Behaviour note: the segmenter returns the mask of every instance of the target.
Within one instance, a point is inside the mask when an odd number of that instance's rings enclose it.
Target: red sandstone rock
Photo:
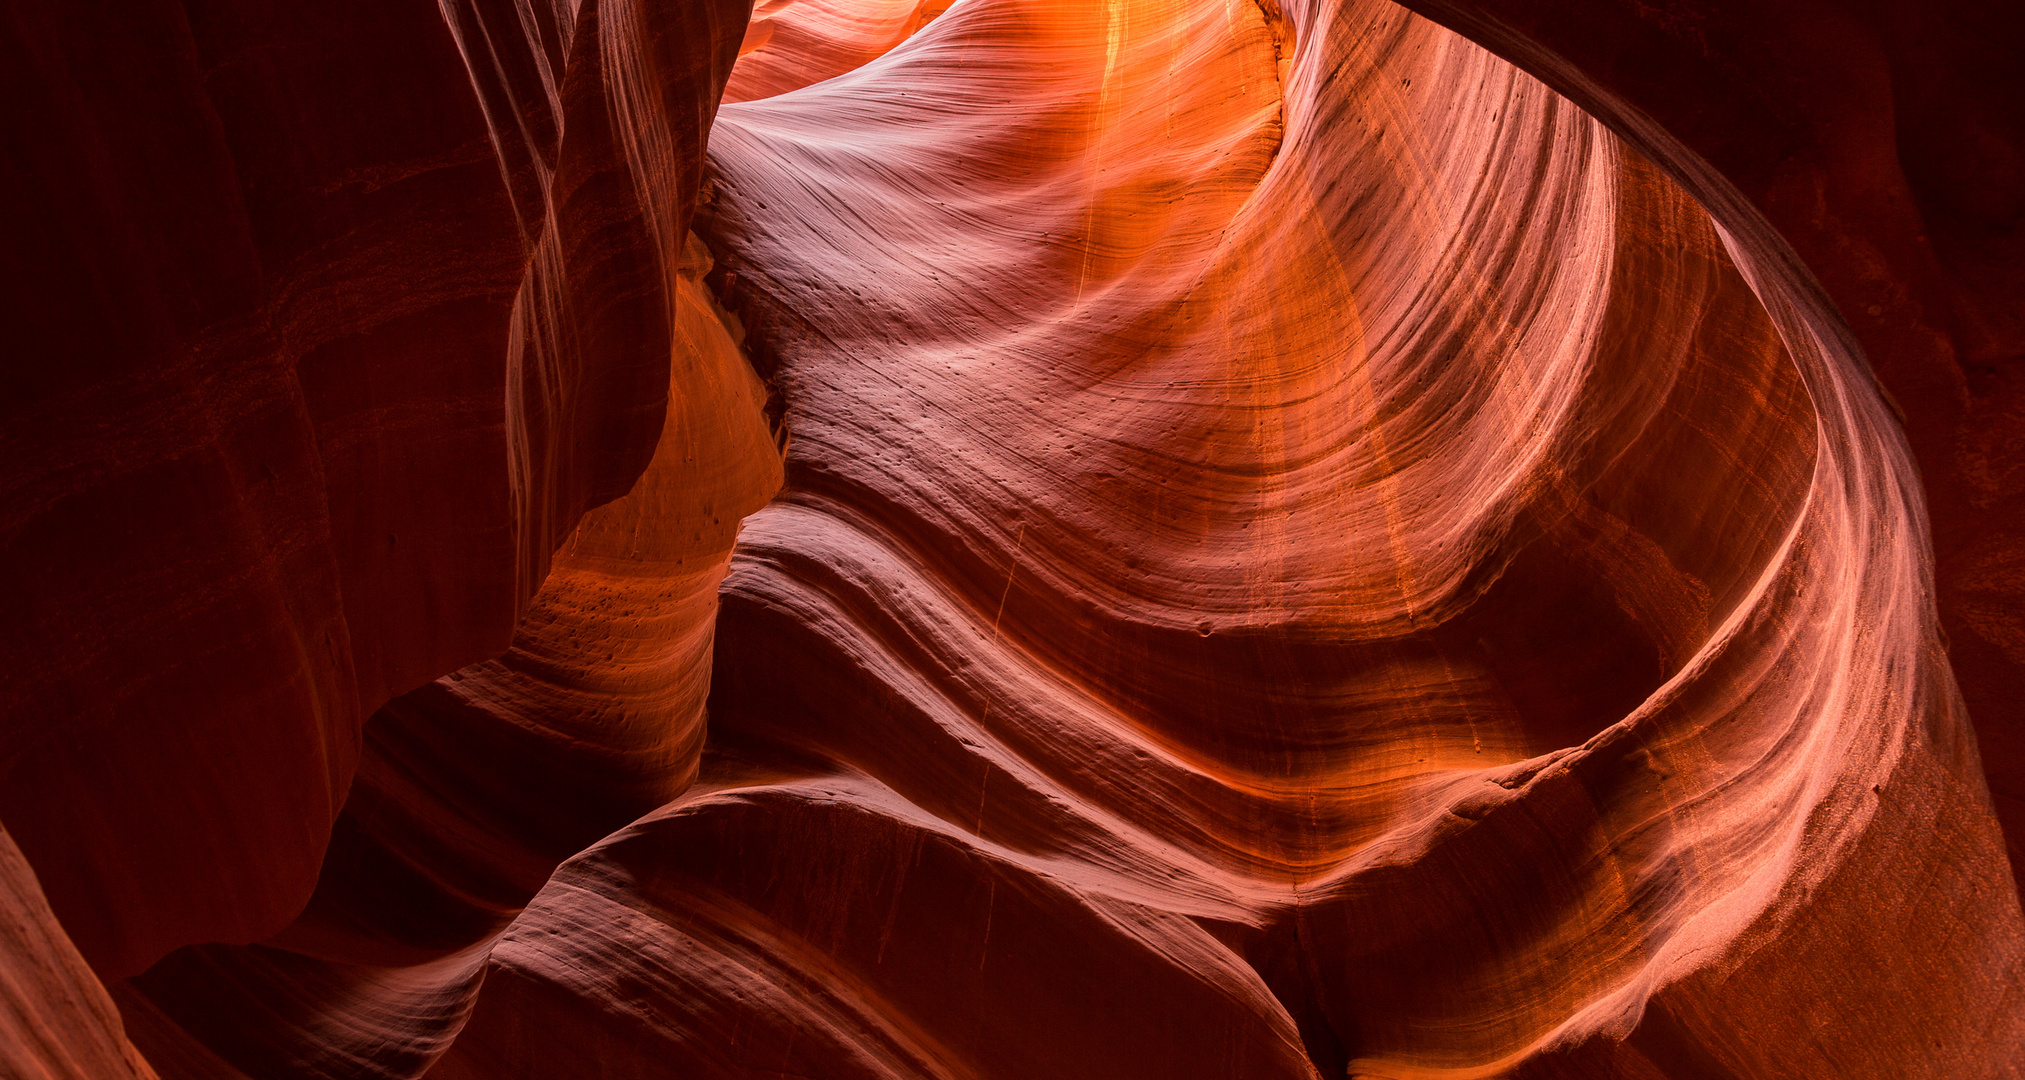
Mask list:
[[[16,1080],[155,1080],[156,1074],[125,1038],[119,1016],[105,990],[60,927],[40,891],[33,872],[5,831],[0,829],[0,1073]]]
[[[102,974],[129,975],[183,943],[257,940],[287,924],[307,900],[357,758],[361,721],[388,698],[504,649],[520,611],[583,510],[624,493],[645,466],[661,424],[669,343],[667,285],[698,179],[701,142],[746,11],[737,0],[645,10],[631,3],[583,4],[580,33],[507,4],[413,4],[275,5],[150,2],[134,6],[29,3],[9,13],[0,48],[10,87],[4,289],[20,316],[0,398],[5,484],[0,646],[10,665],[0,696],[0,810],[80,950]]]
[[[1976,558],[1940,564],[1942,615],[2000,647],[2012,625],[2003,545],[1947,538],[2003,491],[2004,427],[1950,413],[1950,350],[1999,357],[2005,292],[2002,172],[1977,176],[1953,141],[1911,133],[1928,171],[1893,188],[1889,146],[1848,119],[1876,115],[1879,79],[1850,22],[1637,8],[1656,35],[1596,4],[1439,6],[1605,122],[1486,53],[1378,0],[805,0],[761,5],[713,137],[715,280],[783,394],[793,440],[781,502],[733,536],[781,482],[739,330],[702,295],[706,256],[680,253],[699,147],[738,31],[718,6],[586,2],[573,10],[455,4],[314,23],[314,13],[162,8],[131,21],[65,8],[16,13],[17,100],[43,103],[11,293],[43,305],[28,340],[91,362],[9,373],[8,684],[0,819],[16,824],[76,937],[103,972],[178,946],[145,976],[113,986],[127,1029],[164,1076],[2014,1076],[2025,1038],[2020,911],[1936,620],[1920,477],[1863,358],[1907,404],[1948,543]],[[148,1075],[24,865],[1,849],[0,1061],[27,1075]],[[1937,116],[1989,65],[1958,30],[1888,48],[1910,116]],[[1765,25],[1803,42],[1798,93],[1769,90]],[[1909,191],[1947,234],[1936,262],[1904,257]],[[1842,314],[1868,281],[1893,288],[1888,334]],[[1997,132],[2002,105],[1966,107],[1956,131]],[[1724,71],[1755,74],[1690,108]]]
[[[251,1076],[415,1077],[449,1045],[478,991],[477,976],[492,942],[561,861],[689,788],[701,747],[718,589],[742,517],[763,505],[780,486],[780,460],[762,410],[766,393],[736,344],[737,328],[699,285],[709,258],[693,237],[676,292],[668,419],[652,462],[629,495],[589,513],[562,550],[506,655],[464,669],[392,702],[369,723],[360,769],[308,911],[263,946],[185,948],[153,967],[122,1000],[144,1049],[159,1060],[196,1044]]]
[[[1085,6],[981,0],[952,9],[871,67],[719,114],[711,231],[758,349],[778,365],[792,438],[786,499],[749,522],[726,589],[711,714],[715,757],[697,790],[568,863],[503,938],[469,1026],[436,1071],[447,1077],[539,1076],[593,1062],[617,1075],[1041,1075],[1666,1076],[2001,1075],[2025,1048],[2025,939],[1998,832],[1934,623],[1917,473],[1849,333],[1768,231],[1726,238],[1679,188],[1554,93],[1451,34],[1376,1],[1289,5],[1283,22],[1247,2]]]
[[[1981,0],[1912,0],[1858,5],[1806,0],[1677,0],[1663,5],[1559,0],[1405,0],[1405,5],[1457,29],[1540,77],[1601,118],[1677,177],[1732,231],[1765,226],[1752,246],[1791,246],[1826,293],[1897,407],[1920,469],[1932,525],[1937,601],[1951,662],[1975,725],[2015,871],[2025,872],[2025,706],[2016,690],[2025,680],[2025,578],[2025,425],[2025,73],[2025,6]]]
[[[852,70],[884,54],[950,6],[951,0],[766,0],[756,6],[723,100],[737,102],[772,96],[804,87]]]

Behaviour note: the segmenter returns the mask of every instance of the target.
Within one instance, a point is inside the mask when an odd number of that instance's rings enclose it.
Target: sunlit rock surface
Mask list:
[[[2002,554],[1961,562],[2006,529],[2007,112],[1965,3],[1814,18],[1799,4],[1411,3],[1483,44],[1380,0],[804,0],[505,4],[287,10],[212,4],[25,8],[0,36],[27,110],[7,274],[29,345],[62,363],[6,365],[4,587],[15,608],[0,735],[0,869],[0,1071],[28,1076],[299,1077],[2003,1077],[2025,1062],[2025,926],[1955,669],[1975,694],[1999,698],[2012,588]],[[2002,788],[2009,714],[1971,699]]]
[[[736,344],[737,328],[699,285],[709,259],[693,236],[676,280],[668,420],[649,468],[627,496],[589,513],[561,550],[506,655],[459,671],[390,703],[369,722],[359,770],[309,909],[281,934],[255,947],[197,946],[178,951],[134,981],[121,1003],[145,1028],[137,1037],[151,1054],[187,1052],[192,1039],[250,1075],[407,1076],[418,1074],[449,1042],[467,1013],[491,942],[565,858],[684,791],[696,776],[718,594],[740,519],[763,505],[780,486],[780,459],[764,414],[765,391]]]
[[[0,830],[0,1073],[21,1080],[156,1080],[157,1075],[126,1038],[113,1002],[55,919],[30,868],[9,836]]]
[[[1445,23],[1540,76],[1682,176],[1692,193],[1725,217],[1725,203],[1748,203],[1765,235],[1743,240],[1753,250],[1789,244],[1827,295],[1892,400],[1919,465],[1932,524],[1936,597],[1949,656],[1974,723],[2015,871],[2025,870],[2025,661],[2025,331],[2025,64],[2025,5],[1984,0],[1905,0],[1859,5],[1790,0],[1694,0],[1661,5],[1555,0],[1404,0],[1407,6]]]
[[[726,291],[786,394],[789,491],[742,533],[719,630],[710,761],[696,791],[568,862],[499,945],[472,1021],[437,1072],[450,1076],[543,1075],[589,1057],[620,1074],[867,1076],[1790,1076],[2000,1073],[2021,1046],[2019,920],[2001,844],[1933,621],[1917,477],[1896,426],[1841,326],[1779,263],[1732,249],[1699,206],[1585,114],[1481,49],[1387,4],[1047,4],[973,0],[842,78],[723,109],[711,136],[712,214]]]
[[[854,69],[891,49],[950,6],[952,0],[761,0],[756,5],[723,101],[734,102],[768,97],[817,83]]]

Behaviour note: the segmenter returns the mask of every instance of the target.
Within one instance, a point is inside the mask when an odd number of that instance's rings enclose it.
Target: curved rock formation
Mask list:
[[[1931,610],[1913,464],[1848,335],[1789,265],[1735,252],[1696,203],[1565,100],[1461,39],[1380,2],[1057,5],[981,0],[956,7],[875,65],[783,96],[724,108],[713,136],[714,214],[729,290],[784,385],[792,443],[787,499],[749,522],[726,594],[713,700],[714,761],[698,790],[571,860],[504,937],[471,1023],[437,1071],[449,1077],[540,1075],[588,1060],[618,1075],[983,1076],[1662,1076],[1991,1075],[2023,1045],[2020,918]]]
[[[952,0],[765,0],[756,7],[722,100],[736,102],[773,96],[820,82],[854,69],[884,54],[950,6]]]
[[[1410,2],[1482,44],[1383,0],[778,0],[657,5],[628,0],[281,9],[189,0],[122,9],[30,3],[0,29],[25,155],[3,202],[20,240],[0,261],[42,365],[4,365],[0,596],[13,600],[0,711],[0,844],[0,1070],[27,1076],[302,1077],[1634,1077],[2015,1076],[2025,1055],[2025,921],[1943,631],[1973,695],[1995,696],[2008,627],[2005,375],[2007,273],[2009,105],[1967,102],[1938,136],[1910,130],[1993,86],[1996,45],[1965,43],[1969,0],[1923,15],[1810,4]]]
[[[156,1073],[126,1039],[114,1004],[61,928],[43,896],[33,872],[10,837],[0,829],[0,1072],[20,1080],[156,1080]]]
[[[397,699],[369,722],[359,771],[308,910],[281,934],[258,946],[203,945],[179,950],[136,980],[122,1000],[150,1057],[210,1057],[252,1076],[414,1076],[446,1048],[469,1009],[490,944],[561,861],[683,792],[696,775],[719,589],[741,518],[765,504],[780,485],[780,460],[763,413],[765,393],[737,345],[737,330],[699,284],[709,259],[693,236],[677,285],[668,420],[651,463],[630,494],[588,514],[561,551],[505,656],[471,666]]]
[[[2025,443],[2016,436],[2025,408],[2025,228],[2025,69],[2015,61],[2025,37],[2025,7],[1982,0],[1902,0],[1856,5],[1799,0],[1691,0],[1660,5],[1528,0],[1403,0],[1546,80],[1660,162],[1724,220],[1756,218],[1768,234],[1745,242],[1755,250],[1789,244],[1820,284],[1892,399],[1920,467],[1933,527],[1936,598],[1953,668],[1973,717],[2015,870],[2025,872],[2025,708],[2014,689],[2025,682],[2025,574]]]
[[[83,6],[65,1],[19,5],[0,32],[0,64],[10,73],[9,144],[25,150],[4,181],[8,236],[0,277],[19,321],[0,399],[4,493],[0,710],[0,811],[80,951],[103,976],[128,976],[184,943],[259,940],[290,922],[308,898],[356,762],[363,719],[391,697],[503,650],[549,559],[586,509],[625,493],[646,465],[664,419],[672,273],[699,178],[702,135],[728,72],[745,12],[737,0],[655,7],[590,1],[550,16],[511,3],[315,5],[287,10],[230,0]]]

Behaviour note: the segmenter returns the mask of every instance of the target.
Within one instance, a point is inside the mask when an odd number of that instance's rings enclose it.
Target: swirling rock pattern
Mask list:
[[[361,766],[308,910],[283,932],[258,946],[197,946],[174,953],[137,980],[122,1000],[144,1049],[156,1060],[198,1054],[254,1076],[415,1077],[448,1046],[468,1012],[491,942],[564,859],[686,790],[696,774],[719,588],[740,519],[767,502],[780,485],[780,459],[763,412],[765,392],[737,345],[737,329],[699,284],[709,258],[693,237],[677,280],[668,420],[650,467],[628,495],[588,514],[565,546],[505,656],[463,669],[391,703],[368,724]]]
[[[1920,494],[1910,457],[1847,332],[1791,265],[1731,242],[1679,188],[1556,94],[1452,34],[1382,2],[1049,4],[972,0],[848,75],[722,110],[710,152],[725,286],[787,395],[788,494],[747,523],[726,589],[712,702],[712,756],[696,790],[569,861],[504,936],[471,1022],[436,1072],[449,1077],[539,1075],[590,1059],[614,1075],[959,1076],[1645,1076],[2004,1075],[2025,1045],[2018,904],[1931,609]]]
[[[725,89],[724,101],[734,102],[774,96],[848,72],[891,49],[950,6],[951,0],[767,0],[757,5],[740,49],[740,58]]]
[[[0,621],[0,812],[81,953],[103,977],[130,976],[181,944],[256,941],[283,928],[308,900],[358,760],[363,721],[390,698],[504,650],[549,561],[586,509],[624,494],[647,465],[664,419],[672,280],[700,176],[702,137],[734,56],[747,8],[736,0],[650,8],[623,0],[543,7],[491,2],[272,5],[225,0],[35,3],[10,11],[0,37],[11,92],[1,278],[18,326],[0,392],[0,596],[11,615]]]
[[[1823,13],[1802,0],[1636,5],[1413,1],[1488,49],[1384,0],[784,0],[657,5],[631,0],[264,9],[190,0],[122,9],[29,3],[0,24],[25,166],[9,171],[7,292],[32,311],[21,340],[62,363],[9,366],[1,415],[7,674],[0,709],[0,841],[0,1069],[25,1076],[306,1077],[1629,1077],[2016,1076],[2025,1057],[2025,921],[1949,655],[1984,700],[2010,669],[2009,428],[1999,364],[2016,340],[2005,219],[2013,111],[1981,101],[2003,34],[1965,45],[1967,1]],[[1893,145],[1933,150],[1895,175]],[[1899,108],[1905,132],[1858,123]]]
[[[2025,7],[1982,0],[1826,4],[1805,0],[1693,0],[1657,5],[1520,0],[1405,0],[1404,5],[1451,26],[1550,83],[1661,162],[1725,220],[1724,203],[1741,202],[1767,235],[1744,240],[1755,251],[1791,245],[1840,314],[1896,407],[1920,468],[1933,528],[1936,598],[1953,668],[1973,718],[2015,871],[2025,872],[2025,706],[2014,689],[2025,681],[2025,574],[2025,443],[2016,434],[2025,411],[2025,229],[2025,70],[2014,60],[2025,39]]]

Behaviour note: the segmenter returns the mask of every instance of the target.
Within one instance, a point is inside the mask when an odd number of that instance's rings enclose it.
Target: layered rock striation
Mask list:
[[[1902,177],[1878,166],[1875,76],[1858,19],[1772,7],[1408,3],[1483,43],[1384,0],[779,0],[678,5],[590,1],[266,13],[228,4],[24,7],[6,31],[28,166],[8,173],[21,243],[0,260],[50,366],[8,365],[4,586],[13,600],[0,755],[0,856],[0,1071],[38,1077],[1383,1077],[2005,1077],[2025,1058],[2025,924],[1957,669],[2004,775],[2002,573],[1963,570],[2005,527],[2001,377],[1948,381],[2005,351],[2002,187],[1901,131]],[[1936,82],[1937,56],[1975,56],[1952,6],[1885,51],[1905,118],[1929,116],[1985,67]],[[1772,78],[1751,26],[1798,40],[1800,93],[1754,113]],[[2005,147],[2006,108],[1978,103],[1957,124]],[[1748,76],[1698,110],[1683,102],[1723,70]],[[1826,72],[1870,78],[1838,102]]]
[[[25,152],[6,173],[5,289],[20,323],[0,394],[5,558],[0,812],[78,948],[102,976],[126,977],[188,942],[260,940],[286,925],[307,901],[359,757],[362,722],[389,699],[504,649],[554,550],[586,509],[625,493],[646,466],[664,422],[674,270],[700,174],[702,137],[734,55],[745,12],[735,1],[659,8],[589,2],[546,15],[511,4],[271,6],[166,0],[135,5],[28,3],[11,14],[0,46],[10,82],[9,142]]]
[[[248,1075],[416,1076],[449,1044],[470,1009],[491,944],[562,860],[683,792],[696,777],[719,589],[741,518],[764,505],[780,485],[780,457],[764,413],[766,391],[738,348],[739,329],[700,285],[709,258],[692,236],[676,280],[668,418],[650,465],[628,495],[588,513],[561,550],[505,655],[470,666],[388,703],[368,724],[359,769],[307,910],[279,934],[252,946],[197,945],[172,954],[122,990],[121,1002],[151,1058],[195,1060]]]
[[[2014,688],[2025,681],[2025,516],[2025,444],[2016,437],[2025,402],[2018,373],[2025,348],[2025,72],[2014,60],[2025,33],[2025,8],[1976,0],[1851,5],[1799,0],[1700,0],[1662,5],[1501,0],[1407,0],[1404,5],[1450,26],[1547,81],[1664,166],[1732,227],[1763,228],[1743,243],[1756,252],[1791,246],[1861,349],[1893,404],[1919,465],[1933,527],[1936,599],[1953,669],[1971,711],[2014,868],[2025,866],[2025,716]]]
[[[567,863],[502,940],[471,1023],[438,1070],[448,1076],[538,1075],[588,1057],[623,1075],[1022,1076],[1661,1076],[1996,1075],[2019,1044],[2020,921],[1968,730],[1935,629],[1917,471],[1851,337],[1791,262],[1737,245],[1673,182],[1557,94],[1452,34],[1383,3],[1054,6],[1013,0],[961,4],[883,57],[836,79],[720,112],[708,233],[725,260],[724,286],[786,393],[788,492],[748,523],[724,593],[707,767],[697,789]]]

